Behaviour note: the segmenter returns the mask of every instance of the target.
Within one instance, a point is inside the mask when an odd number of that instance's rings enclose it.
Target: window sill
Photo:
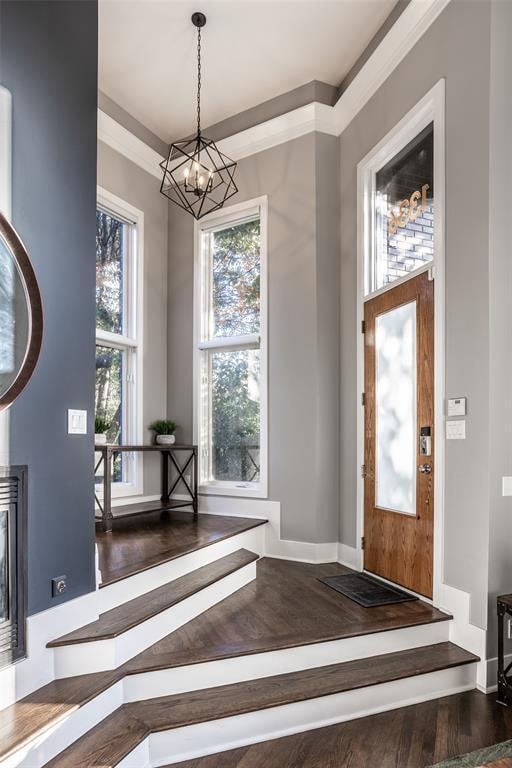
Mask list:
[[[111,495],[113,506],[115,506],[115,501],[118,499],[122,500],[123,499],[142,495],[142,488],[137,485],[130,483],[116,482],[118,483],[112,483],[111,490]],[[103,485],[95,485],[95,493],[101,502],[103,499]]]
[[[244,498],[268,498],[267,488],[262,485],[229,483],[207,483],[199,486],[198,491],[199,495],[207,495],[228,496]]]

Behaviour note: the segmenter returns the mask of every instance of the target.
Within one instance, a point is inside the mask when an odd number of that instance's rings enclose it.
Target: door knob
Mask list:
[[[431,464],[421,464],[423,465],[419,465],[418,470],[420,473],[424,473],[429,474],[432,472],[432,468]]]

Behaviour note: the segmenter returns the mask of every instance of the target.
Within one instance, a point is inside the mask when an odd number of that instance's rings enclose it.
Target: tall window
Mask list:
[[[95,416],[105,423],[108,443],[129,443],[138,441],[138,366],[139,348],[137,306],[137,225],[111,206],[99,204],[96,215],[96,371]],[[135,491],[137,484],[137,460],[133,455],[123,454],[116,457],[113,467],[113,480],[119,492]]]
[[[266,435],[266,200],[239,205],[207,218],[198,225],[197,293],[199,309],[197,346],[198,390],[197,420],[199,433],[201,485],[211,492],[245,495],[266,495],[267,462]]]

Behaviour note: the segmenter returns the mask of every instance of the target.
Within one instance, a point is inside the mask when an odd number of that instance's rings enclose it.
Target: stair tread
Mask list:
[[[114,638],[200,591],[245,566],[258,559],[258,555],[244,549],[235,552],[197,569],[164,585],[123,604],[103,614],[95,621],[48,643],[46,647],[57,647]]]
[[[146,726],[125,734],[123,745],[126,749],[123,756],[136,747],[148,733],[181,727],[357,689],[468,664],[478,661],[476,656],[449,642],[434,645],[289,673],[255,680],[137,702],[123,706],[122,710]],[[116,765],[118,738],[115,712],[47,764],[46,768],[92,768],[99,763],[90,760],[98,758],[98,750],[102,748],[102,768]],[[107,748],[111,738],[113,742],[112,752]]]
[[[104,720],[102,724],[86,734],[61,754],[52,759],[45,767],[60,765],[65,754],[75,752],[71,759],[76,762],[66,763],[75,768],[111,768],[116,765],[150,734],[150,729],[129,710],[129,705],[124,705]],[[95,735],[94,731],[99,731]]]
[[[0,760],[43,733],[65,717],[128,675],[311,644],[447,621],[450,616],[421,601],[371,609],[364,609],[321,584],[317,577],[349,571],[339,564],[314,565],[263,558],[257,561],[258,578],[206,612],[114,670],[87,674],[53,681],[0,712]]]

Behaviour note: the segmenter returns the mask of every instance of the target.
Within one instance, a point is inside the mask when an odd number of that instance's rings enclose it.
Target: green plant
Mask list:
[[[149,425],[149,429],[154,432],[155,435],[173,435],[177,427],[176,423],[170,420],[156,420]]]
[[[95,434],[104,434],[110,429],[110,424],[104,419],[100,417],[96,416],[95,419]]]

